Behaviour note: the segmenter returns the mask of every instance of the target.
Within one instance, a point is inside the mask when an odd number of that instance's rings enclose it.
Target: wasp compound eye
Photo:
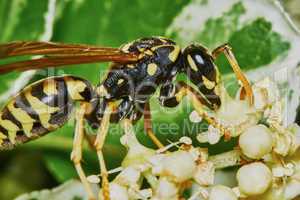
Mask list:
[[[185,48],[183,54],[184,66],[184,70],[190,79],[198,88],[202,94],[206,97],[208,101],[216,107],[219,107],[221,103],[218,95],[217,94],[218,77],[218,72],[217,68],[214,63],[212,56],[208,53],[207,49],[199,45],[192,44]]]

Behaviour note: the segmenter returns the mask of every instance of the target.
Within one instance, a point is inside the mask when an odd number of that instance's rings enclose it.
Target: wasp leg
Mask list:
[[[76,112],[76,123],[74,140],[72,153],[71,154],[71,159],[73,162],[80,179],[83,184],[88,195],[89,200],[96,200],[96,199],[92,191],[91,187],[83,170],[81,165],[82,155],[82,145],[84,137],[84,120],[83,120],[85,109],[86,111],[86,103],[81,103],[80,109]]]
[[[134,108],[134,103],[128,98],[126,97],[122,99],[120,103],[117,107],[114,113],[111,115],[110,120],[111,123],[117,123],[123,119],[126,118],[128,118],[131,113],[133,112]]]
[[[161,95],[159,99],[160,99],[162,105],[168,107],[173,107],[179,104],[185,96],[186,96],[190,97],[194,108],[198,114],[210,124],[221,131],[221,133],[227,135],[229,134],[225,127],[214,119],[215,118],[210,117],[204,109],[203,110],[204,106],[207,106],[207,101],[194,89],[190,86],[183,82],[179,82],[174,90],[176,92],[173,92],[161,91],[160,95]],[[162,95],[167,95],[165,94],[169,94],[168,96],[164,96]],[[167,86],[170,88],[172,87]]]
[[[230,64],[236,76],[241,82],[243,86],[243,89],[245,93],[248,98],[250,105],[252,105],[254,101],[253,92],[250,84],[248,80],[241,70],[235,57],[233,53],[232,49],[227,43],[216,48],[212,53],[213,58],[215,59],[222,53],[224,53]]]
[[[167,107],[175,107],[180,103],[176,100],[175,95],[178,91],[178,88],[174,83],[170,82],[165,82],[167,83],[163,84],[160,90],[159,101],[162,106]]]
[[[152,126],[151,111],[149,102],[147,102],[146,104],[145,102],[144,111],[144,128],[147,134],[153,142],[158,148],[163,148],[164,146],[155,135],[153,131]]]
[[[111,113],[113,109],[113,107],[111,103],[108,103],[103,114],[103,115],[100,126],[98,129],[97,134],[96,140],[94,145],[97,152],[97,154],[99,161],[102,179],[102,192],[104,199],[105,200],[109,200],[110,198],[109,185],[108,177],[108,173],[105,162],[102,150],[104,145],[105,139],[107,135],[109,126]],[[100,199],[101,193],[100,191],[99,195],[99,199]]]
[[[198,101],[203,105],[204,105],[210,109],[214,109],[214,106],[208,101],[204,98],[195,90],[194,89],[183,82],[180,82],[176,84],[171,82],[166,82],[161,88],[160,90],[159,101],[162,106],[167,107],[176,107],[180,102],[182,97],[176,97],[180,94],[183,94],[181,90],[183,90],[183,88],[187,87],[196,94],[197,94]],[[180,101],[177,100],[181,99],[180,100]]]

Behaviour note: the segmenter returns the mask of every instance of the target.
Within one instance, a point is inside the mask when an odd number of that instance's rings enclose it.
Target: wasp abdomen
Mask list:
[[[74,101],[90,101],[93,95],[93,90],[91,85],[87,81],[77,77],[71,76],[63,76],[59,77],[52,77],[34,83],[30,85],[23,90],[16,96],[10,100],[0,113],[0,149],[8,149],[12,148],[18,144],[24,143],[33,139],[37,138],[62,126],[69,118],[74,106]]]

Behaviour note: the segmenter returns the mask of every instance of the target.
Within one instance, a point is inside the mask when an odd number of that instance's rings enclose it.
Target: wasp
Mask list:
[[[225,44],[218,47],[210,53],[207,48],[199,44],[192,44],[182,49],[173,40],[163,37],[147,37],[130,42],[118,48],[103,47],[78,44],[66,44],[49,42],[21,41],[0,45],[0,58],[7,58],[15,56],[36,56],[28,60],[19,61],[0,65],[0,74],[18,71],[64,66],[75,64],[111,62],[110,68],[104,80],[94,87],[89,81],[79,77],[68,75],[49,77],[31,84],[19,92],[16,96],[12,97],[0,112],[0,149],[5,150],[13,148],[18,145],[40,137],[61,127],[68,121],[73,110],[76,110],[76,122],[73,147],[71,159],[90,199],[95,198],[81,165],[82,155],[82,144],[84,139],[86,122],[98,131],[94,144],[97,153],[101,170],[103,195],[105,199],[109,200],[109,188],[108,175],[102,150],[108,130],[109,123],[118,123],[124,120],[134,123],[144,116],[145,130],[153,141],[158,147],[164,147],[152,131],[149,100],[159,87],[159,96],[158,100],[163,107],[176,107],[185,96],[189,96],[194,107],[198,114],[209,123],[222,131],[227,131],[222,125],[208,115],[204,108],[216,110],[221,106],[220,93],[220,74],[217,67],[214,63],[219,54],[224,53],[232,67],[238,79],[242,84],[241,98],[248,98],[250,104],[254,101],[250,84],[242,72],[229,45]],[[185,73],[193,85],[192,87],[184,82],[176,82],[176,76],[180,73]]]

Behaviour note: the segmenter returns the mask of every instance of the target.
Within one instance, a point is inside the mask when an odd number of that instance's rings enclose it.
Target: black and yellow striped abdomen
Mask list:
[[[24,89],[7,103],[8,104],[0,111],[0,149],[10,149],[17,145],[39,137],[60,127],[68,120],[73,109],[75,101],[90,101],[93,95],[93,88],[89,82],[80,78],[72,76],[61,76],[59,77],[52,77],[33,83]]]

